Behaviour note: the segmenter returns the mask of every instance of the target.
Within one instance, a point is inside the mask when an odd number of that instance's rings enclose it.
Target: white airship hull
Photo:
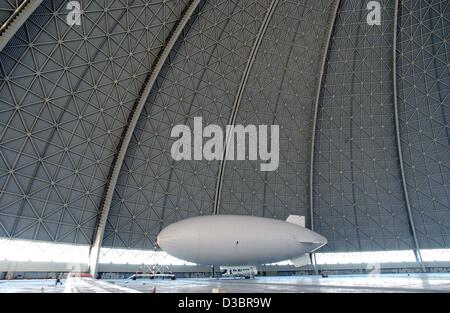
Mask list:
[[[213,265],[248,265],[269,264],[285,260],[296,259],[321,247],[327,243],[325,238],[314,232],[291,222],[258,217],[225,215],[217,215],[213,216],[205,216],[187,219],[170,225],[161,231],[157,240],[159,246],[166,252],[175,257],[198,264]]]

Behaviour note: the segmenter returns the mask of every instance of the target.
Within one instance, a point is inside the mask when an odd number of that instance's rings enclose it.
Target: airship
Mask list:
[[[305,228],[305,217],[294,215],[289,216],[286,221],[274,219],[250,216],[222,215],[213,215],[190,218],[169,225],[160,232],[157,238],[157,243],[162,250],[177,258],[198,264],[215,266],[258,265],[275,263],[287,260],[291,260],[295,266],[304,266],[308,254],[324,246],[327,242],[326,238],[317,233]]]

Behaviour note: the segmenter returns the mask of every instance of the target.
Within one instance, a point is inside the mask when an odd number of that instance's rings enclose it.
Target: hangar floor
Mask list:
[[[228,280],[206,279],[178,279],[174,281],[166,280],[140,280],[136,281],[122,280],[107,280],[77,279],[63,280],[63,285],[55,287],[54,280],[30,280],[0,281],[0,293],[78,293],[151,293],[154,289],[158,293],[179,292],[183,293],[187,292],[198,293],[225,292],[225,293],[274,292],[314,293],[321,292],[334,293],[338,292],[353,293],[374,292],[378,293],[387,292],[391,293],[402,292],[450,292],[450,274],[405,274],[389,275],[385,274],[371,277],[355,275],[349,276],[332,276],[325,278],[316,276],[282,277],[259,277],[254,280]]]

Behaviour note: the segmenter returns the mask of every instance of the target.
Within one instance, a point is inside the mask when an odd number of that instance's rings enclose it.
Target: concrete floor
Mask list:
[[[294,293],[306,293],[317,292],[336,293],[340,292],[351,293],[360,293],[371,292],[382,293],[387,292],[391,293],[400,292],[450,292],[450,274],[411,274],[410,276],[401,274],[391,275],[386,274],[371,277],[367,276],[332,276],[325,278],[314,276],[280,277],[258,277],[254,280],[248,280],[186,279],[178,279],[174,281],[166,280],[139,280],[135,281],[123,280],[110,280],[76,279],[63,280],[63,286],[54,286],[54,280],[32,280],[0,281],[0,293],[114,293],[151,293],[155,288],[157,293],[169,293],[174,292],[183,293],[187,292],[198,293],[222,292],[227,293],[247,293],[252,292],[261,293],[268,292],[281,293],[285,292]]]

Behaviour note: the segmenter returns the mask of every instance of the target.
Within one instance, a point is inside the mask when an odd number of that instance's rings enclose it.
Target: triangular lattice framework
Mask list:
[[[326,52],[324,41],[331,22],[330,1],[279,1],[262,40],[245,86],[239,86],[256,39],[261,32],[263,21],[273,0],[210,0],[202,1],[171,52],[148,99],[128,150],[115,191],[104,239],[105,246],[152,249],[155,236],[163,226],[187,217],[212,213],[219,162],[206,161],[174,162],[170,155],[171,144],[170,131],[174,124],[192,124],[194,116],[202,116],[205,124],[218,124],[222,127],[228,122],[238,90],[244,88],[236,122],[243,124],[277,124],[282,125],[280,167],[275,173],[259,173],[259,162],[227,162],[221,198],[221,213],[259,215],[283,219],[291,213],[309,216],[309,149],[315,145],[314,182],[314,224],[316,230],[329,238],[329,251],[393,250],[414,248],[402,187],[395,133],[393,102],[393,59],[396,54],[400,131],[407,189],[420,246],[424,248],[442,248],[450,245],[449,164],[449,43],[450,5],[448,0],[399,0],[398,51],[393,51],[394,1],[382,0],[382,26],[366,25],[367,0],[341,0],[322,85],[317,130],[312,129],[320,57]],[[69,28],[66,22],[65,0],[44,0],[0,54],[0,236],[59,242],[90,244],[97,226],[98,212],[120,140],[146,78],[189,1],[129,0],[106,1],[81,0],[84,10],[82,26]],[[1,24],[22,1],[4,0],[0,5]],[[310,139],[313,131],[318,133],[313,146]]]
[[[0,140],[2,144],[0,155],[0,236],[75,243],[91,243],[96,224],[98,209],[104,194],[104,189],[117,148],[132,107],[137,100],[142,85],[170,31],[184,9],[187,1],[175,1],[154,2],[142,0],[98,1],[83,1],[84,12],[81,26],[69,27],[66,21],[66,1],[59,0],[43,2],[0,54]]]
[[[331,45],[320,99],[314,169],[314,210],[315,230],[327,237],[329,241],[327,249],[334,251],[371,251],[412,249],[413,245],[402,188],[395,134],[392,72],[393,44],[393,25],[394,1],[382,1],[382,26],[369,26],[366,22],[367,11],[365,1],[342,1]]]
[[[450,2],[445,0],[437,1],[425,1],[412,0],[401,1],[398,49],[398,61],[399,107],[402,145],[406,179],[412,211],[421,248],[441,248],[450,246],[450,135],[450,59],[449,55],[450,13]]]

